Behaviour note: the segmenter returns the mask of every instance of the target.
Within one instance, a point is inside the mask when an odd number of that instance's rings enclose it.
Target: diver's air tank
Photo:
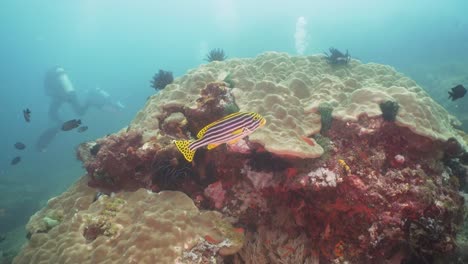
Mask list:
[[[46,92],[46,94],[52,97],[60,97],[66,99],[69,95],[75,91],[74,87],[64,69],[60,67],[56,67],[47,72],[44,84]]]
[[[74,91],[74,88],[69,78],[64,69],[59,67],[59,68],[56,69],[57,77],[57,81],[63,89],[64,92],[68,94],[69,93]]]

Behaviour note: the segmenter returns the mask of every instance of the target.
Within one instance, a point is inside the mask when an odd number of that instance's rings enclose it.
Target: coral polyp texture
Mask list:
[[[243,233],[240,233],[224,220],[220,213],[212,211],[200,212],[188,196],[180,192],[169,191],[153,193],[143,189],[133,192],[123,192],[111,197],[104,195],[93,203],[94,191],[86,185],[84,177],[68,191],[50,201],[47,206],[31,218],[28,230],[32,234],[29,243],[15,259],[13,263],[162,263],[194,263],[208,259],[234,254],[240,249],[243,243]],[[58,225],[46,231],[42,228],[45,215],[55,215],[58,211],[63,213]],[[192,253],[196,250],[201,251],[204,256]]]
[[[78,158],[82,160],[87,173],[78,184],[31,218],[28,228],[32,238],[15,261],[21,264],[33,260],[61,263],[69,258],[91,263],[193,263],[336,263],[430,263],[457,257],[457,236],[464,221],[464,203],[458,189],[465,187],[468,176],[464,163],[466,152],[466,135],[451,127],[458,122],[435,102],[412,80],[388,66],[350,59],[346,67],[331,66],[322,56],[292,57],[283,53],[268,52],[255,58],[230,60],[206,64],[190,71],[150,98],[128,127],[112,135],[82,144],[78,149]],[[194,139],[203,127],[235,111],[259,113],[267,120],[266,125],[239,141],[220,145],[212,149],[198,149],[192,163],[187,162],[174,145],[173,140]],[[97,192],[105,193],[94,202]],[[114,252],[124,252],[117,257]]]
[[[364,64],[356,60],[351,60],[346,68],[332,68],[321,56],[293,57],[283,53],[269,52],[252,59],[232,59],[222,63],[202,65],[198,68],[190,71],[184,76],[178,79],[162,93],[153,96],[131,124],[136,127],[147,127],[154,119],[155,115],[176,111],[185,113],[186,109],[197,109],[197,101],[201,90],[210,83],[222,81],[228,74],[235,83],[235,87],[229,89],[241,111],[251,111],[259,113],[268,120],[266,126],[252,134],[248,139],[252,142],[259,143],[268,151],[277,155],[304,158],[318,158],[324,153],[320,145],[304,144],[303,137],[309,137],[321,131],[321,119],[318,107],[323,103],[328,103],[333,109],[332,117],[337,120],[356,122],[361,116],[378,117],[383,114],[379,104],[390,100],[397,103],[400,107],[395,119],[396,126],[409,128],[416,134],[435,140],[446,140],[456,134],[451,123],[456,122],[449,113],[428,96],[426,92],[411,79],[396,71],[392,67],[373,63]],[[191,131],[195,134],[199,131]]]

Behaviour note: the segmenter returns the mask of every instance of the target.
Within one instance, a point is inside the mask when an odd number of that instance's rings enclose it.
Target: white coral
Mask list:
[[[313,171],[309,172],[307,176],[308,176],[312,185],[318,188],[329,187],[336,187],[338,183],[342,182],[342,178],[334,172],[326,168],[321,167]]]

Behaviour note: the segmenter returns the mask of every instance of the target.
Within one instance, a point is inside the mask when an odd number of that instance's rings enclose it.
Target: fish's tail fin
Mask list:
[[[181,153],[182,153],[185,159],[190,162],[193,160],[195,153],[196,150],[191,150],[189,147],[190,143],[194,142],[192,141],[194,140],[174,140],[173,142]]]
[[[448,93],[449,95],[448,99],[454,98],[453,97],[453,93],[449,91]]]

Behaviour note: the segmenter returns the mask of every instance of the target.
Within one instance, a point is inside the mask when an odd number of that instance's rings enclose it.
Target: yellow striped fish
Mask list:
[[[233,144],[248,135],[252,133],[257,129],[265,125],[266,121],[261,115],[253,112],[237,112],[226,116],[206,126],[198,132],[196,140],[175,140],[173,141],[178,149],[183,155],[187,161],[192,162],[196,149],[207,145],[207,149],[212,149],[223,143]]]

